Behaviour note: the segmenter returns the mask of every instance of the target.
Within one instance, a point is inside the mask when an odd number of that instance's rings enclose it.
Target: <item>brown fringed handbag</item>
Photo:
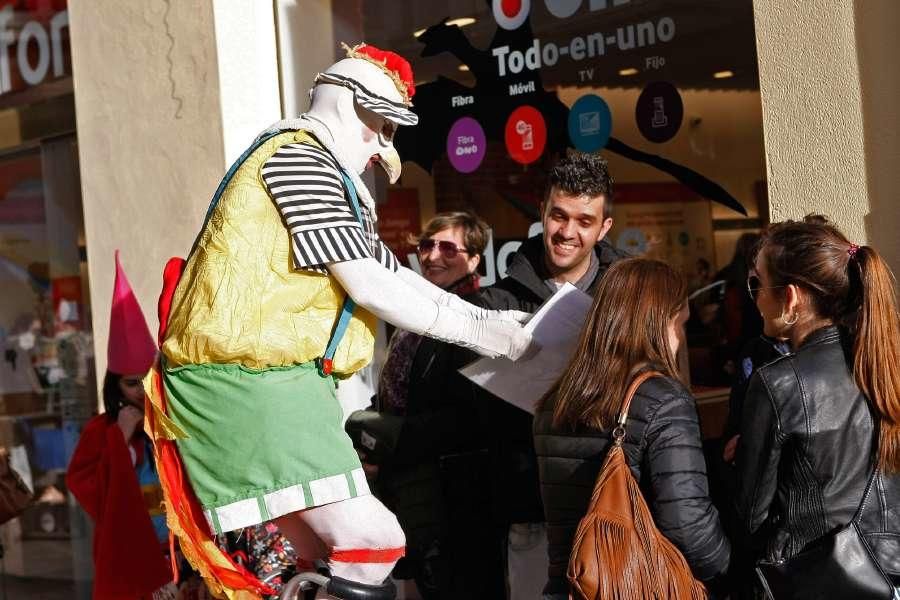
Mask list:
[[[694,578],[685,559],[678,549],[662,535],[656,527],[640,489],[627,464],[622,446],[625,435],[625,425],[631,400],[641,384],[649,378],[662,375],[658,372],[645,372],[636,377],[627,390],[617,425],[612,433],[613,443],[605,459],[597,480],[586,516],[581,520],[577,529],[567,571],[571,587],[570,597],[579,600],[615,599],[619,600],[678,599],[702,600],[708,597],[704,586]]]

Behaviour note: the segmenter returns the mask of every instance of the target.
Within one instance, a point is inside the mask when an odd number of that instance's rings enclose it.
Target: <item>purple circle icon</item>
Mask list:
[[[462,173],[471,173],[479,167],[486,153],[486,140],[484,130],[477,121],[470,117],[462,117],[453,124],[447,137],[447,152],[451,165],[458,171]]]

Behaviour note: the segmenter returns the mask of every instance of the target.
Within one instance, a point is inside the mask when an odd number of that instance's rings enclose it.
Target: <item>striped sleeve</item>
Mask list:
[[[399,261],[393,252],[385,245],[383,241],[379,238],[375,250],[375,257],[383,267],[395,272],[399,269]]]
[[[324,273],[326,264],[366,258],[376,258],[377,248],[373,248],[367,233],[355,216],[346,197],[338,166],[327,152],[308,144],[299,143],[282,146],[262,167],[261,176],[282,217],[284,223],[290,233],[294,268]]]

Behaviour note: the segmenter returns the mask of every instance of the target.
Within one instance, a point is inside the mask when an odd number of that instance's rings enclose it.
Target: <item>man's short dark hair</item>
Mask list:
[[[613,194],[613,181],[609,173],[607,161],[597,154],[591,154],[579,152],[571,152],[556,163],[549,173],[546,199],[554,188],[568,195],[575,196],[585,195],[591,198],[602,195],[604,199],[603,217],[607,218],[611,217]]]

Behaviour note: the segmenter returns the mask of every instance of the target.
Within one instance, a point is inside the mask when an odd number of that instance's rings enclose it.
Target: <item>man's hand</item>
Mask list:
[[[124,405],[119,411],[117,420],[117,424],[123,433],[126,443],[130,441],[136,430],[144,418],[144,412],[132,405]]]

